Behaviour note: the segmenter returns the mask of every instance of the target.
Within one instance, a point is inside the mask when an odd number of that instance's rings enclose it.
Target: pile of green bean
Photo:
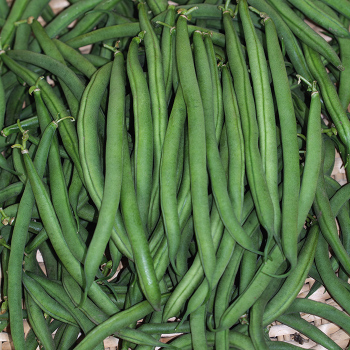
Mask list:
[[[350,102],[350,0],[341,0],[182,0],[169,5],[166,0],[69,0],[70,5],[55,16],[48,0],[14,0],[10,8],[6,0],[0,0],[0,209],[1,299],[0,330],[7,328],[15,349],[103,350],[103,340],[111,335],[119,339],[119,349],[151,350],[156,348],[242,350],[293,349],[297,346],[269,339],[268,326],[277,319],[329,350],[341,349],[331,338],[300,317],[300,312],[310,313],[335,323],[350,335],[350,185],[341,185],[331,177],[337,149],[347,171],[350,151],[350,124],[347,109]],[[345,312],[307,298],[323,285]],[[304,300],[296,298],[308,275],[317,280]],[[311,20],[329,37],[328,42],[305,23],[304,18]],[[168,344],[160,343],[161,334],[182,333]],[[28,320],[31,329],[25,337],[23,319]],[[43,265],[36,258],[41,253]]]

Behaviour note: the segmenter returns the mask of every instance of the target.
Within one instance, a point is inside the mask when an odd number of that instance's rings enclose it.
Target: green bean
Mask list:
[[[59,50],[65,60],[70,63],[73,67],[77,69],[87,77],[90,78],[95,73],[96,69],[93,64],[80,53],[72,48],[61,41],[56,39],[53,39],[53,41]]]
[[[327,30],[331,33],[338,37],[344,38],[349,37],[349,33],[348,28],[345,28],[343,24],[337,19],[329,15],[325,12],[318,6],[311,1],[307,0],[306,1],[294,0],[287,0],[302,12],[309,18],[317,24]]]
[[[206,48],[209,60],[210,66],[211,78],[214,89],[214,115],[216,135],[217,142],[219,142],[222,129],[224,121],[223,104],[222,99],[222,89],[220,84],[219,75],[216,56],[214,46],[210,36],[205,34],[204,37],[204,41]]]
[[[268,55],[273,81],[279,115],[282,142],[283,156],[283,172],[284,176],[283,187],[282,210],[282,225],[281,230],[283,250],[286,257],[290,263],[292,270],[296,263],[297,237],[299,232],[297,227],[298,217],[298,193],[300,185],[299,168],[299,157],[296,125],[292,99],[286,70],[282,53],[280,49],[275,26],[273,22],[269,17],[264,20],[266,32]]]
[[[23,129],[28,129],[37,128],[39,125],[37,116],[35,116],[21,121],[20,124]],[[14,124],[7,126],[1,130],[1,134],[5,137],[20,132],[19,126],[17,122],[16,124]]]
[[[105,10],[111,11],[116,5],[121,0],[104,0],[99,3],[94,7],[92,11],[84,10],[85,14],[73,28],[67,33],[61,36],[60,39],[64,42],[83,34],[91,30],[101,21],[104,16],[104,14],[98,11]]]
[[[124,122],[125,116],[125,81],[124,60],[121,53],[116,52],[111,73],[110,89],[114,92],[110,96],[108,109],[107,122],[106,158],[108,159],[106,166],[105,177],[105,181],[99,216],[93,237],[90,243],[86,256],[84,264],[85,284],[85,290],[84,294],[86,295],[93,281],[104,251],[110,237],[114,222],[115,217],[119,204],[122,178]]]
[[[266,179],[267,185],[273,205],[274,211],[274,227],[275,235],[279,235],[281,223],[281,215],[278,197],[277,174],[277,149],[276,130],[272,97],[267,70],[267,63],[262,46],[257,39],[253,25],[250,19],[247,1],[241,0],[238,5],[240,16],[242,22],[249,61],[250,69],[252,73],[253,87],[259,131],[259,143],[261,156]]]
[[[323,2],[327,4],[343,15],[350,19],[350,11],[349,6],[350,4],[348,0],[340,0],[336,1],[332,0],[320,0]]]
[[[67,309],[62,305],[58,303],[55,299],[51,298],[41,286],[34,280],[25,274],[23,274],[22,279],[23,279],[23,283],[27,291],[36,303],[41,309],[52,317],[61,321],[69,324],[76,325],[76,322]]]
[[[299,255],[297,264],[294,269],[289,275],[278,292],[269,302],[264,313],[264,324],[268,324],[272,322],[281,314],[285,311],[299,292],[304,282],[314,258],[318,239],[319,230],[317,226],[313,226],[309,232],[307,238]]]
[[[328,349],[333,350],[341,350],[341,347],[339,346],[329,337],[315,326],[300,317],[299,315],[297,316],[294,314],[290,314],[284,315],[279,316],[278,321],[298,331],[314,341]]]
[[[333,306],[313,300],[309,299],[300,298],[296,298],[293,302],[288,308],[285,313],[303,312],[319,316],[328,320],[331,322],[336,324],[347,332],[349,332],[349,319],[348,321],[349,316],[344,313]]]
[[[12,6],[10,11],[6,19],[6,21],[1,31],[1,44],[3,48],[6,44],[7,45],[11,46],[11,44],[13,37],[15,33],[15,22],[19,20],[21,17],[29,1],[30,0],[17,0],[15,4]]]
[[[189,155],[191,179],[191,192],[193,207],[193,214],[196,238],[201,262],[207,279],[210,286],[215,266],[215,253],[210,232],[209,211],[207,196],[207,179],[202,177],[206,172],[206,152],[205,139],[204,114],[199,87],[196,76],[187,29],[187,19],[185,15],[180,15],[177,22],[176,37],[176,57],[179,76],[183,92],[188,114],[189,150]]]
[[[130,42],[127,59],[127,71],[133,98],[134,128],[135,132],[134,151],[133,155],[134,167],[135,187],[138,205],[143,224],[146,228],[150,207],[152,186],[150,180],[152,176],[153,166],[153,125],[150,94],[147,82],[138,58],[138,48],[141,41],[140,37],[136,37]]]
[[[22,264],[24,249],[27,237],[27,228],[32,215],[32,209],[35,202],[30,183],[27,182],[26,186],[19,205],[17,213],[17,217],[15,222],[12,240],[12,247],[9,262],[9,294],[8,298],[9,302],[9,308],[11,311],[10,321],[12,325],[12,335],[15,346],[20,348],[24,348],[24,335],[22,318],[22,293],[21,284],[17,280],[21,278]],[[39,177],[43,175],[46,162],[52,137],[56,127],[52,124],[47,130],[44,137],[42,137],[41,145],[36,152],[35,164],[38,168],[39,173]]]
[[[223,15],[225,30],[225,34],[227,38],[226,47],[231,70],[233,76],[235,91],[236,91],[238,104],[241,116],[244,141],[247,177],[249,183],[259,219],[263,226],[270,234],[271,239],[274,235],[275,226],[274,219],[274,208],[267,184],[262,162],[258,146],[258,128],[254,101],[247,69],[240,43],[232,23],[230,12],[225,11]]]
[[[81,178],[83,178],[77,147],[78,143],[75,129],[71,122],[64,120],[60,125],[59,131],[61,135],[63,143],[68,153],[71,157],[79,172]],[[63,118],[63,117],[67,116],[67,112],[60,99],[55,94],[47,82],[43,80],[39,80],[38,86],[42,91],[44,100],[54,118],[58,119],[58,115]],[[5,54],[0,52],[2,61],[14,71],[31,86],[34,86],[38,80],[39,76],[18,64]]]
[[[192,294],[202,280],[205,272],[198,251],[191,266],[176,287],[169,299],[164,308],[163,321],[165,321],[171,317],[177,315],[184,303]],[[210,226],[214,248],[216,250],[220,242],[223,231],[223,224],[215,204],[215,208],[211,214]],[[201,305],[211,290],[206,280],[204,280],[203,286],[199,292],[203,292],[204,287],[204,298],[201,294],[202,298],[199,300],[199,304],[194,309]],[[198,300],[192,298],[197,305]]]
[[[180,248],[181,235],[178,211],[178,202],[176,197],[177,193],[176,170],[180,140],[184,126],[186,115],[186,108],[181,86],[179,86],[170,115],[168,126],[163,147],[163,151],[160,168],[160,191],[162,212],[162,216],[168,243],[169,258],[173,268],[177,272],[177,264],[175,261],[179,256],[177,255]]]
[[[46,6],[48,6],[49,0],[40,0],[34,2],[30,0],[23,13],[21,17],[22,20],[20,22],[22,22],[18,27],[16,31],[16,35],[15,42],[13,48],[16,49],[22,49],[27,50],[28,46],[30,40],[31,30],[30,26],[28,22],[29,17],[38,18],[41,14]],[[27,20],[27,23],[22,23],[23,20]]]
[[[8,56],[16,60],[37,65],[48,70],[55,75],[65,83],[72,92],[76,99],[80,100],[84,90],[85,86],[72,70],[67,67],[62,63],[48,56],[24,50],[11,50],[7,52]]]
[[[284,2],[273,0],[268,0],[284,20],[296,36],[304,43],[314,50],[321,54],[330,62],[336,67],[340,70],[344,69],[340,60],[333,48],[326,42],[326,40],[309,27],[293,10]],[[313,74],[311,67],[309,67],[312,74]]]
[[[116,314],[112,316],[107,320],[99,325],[89,332],[85,339],[76,346],[75,350],[86,350],[90,349],[116,330],[127,326],[131,322],[135,322],[141,318],[152,312],[153,308],[148,301],[144,301],[140,303]],[[164,304],[169,296],[170,295],[166,294],[162,296],[161,303]]]
[[[76,3],[70,6],[66,9],[59,13],[45,28],[46,32],[51,39],[61,33],[61,31],[65,28],[77,18],[82,14],[91,9],[95,7],[102,0],[81,0]]]
[[[322,152],[322,147],[321,126],[320,117],[321,111],[320,94],[316,90],[311,93],[311,103],[307,126],[307,141],[306,148],[307,146],[306,156],[301,185],[299,197],[298,224],[297,230],[299,234],[304,225],[308,213],[312,205],[315,196],[317,184],[314,178],[320,174],[322,164],[321,160]]]
[[[310,48],[309,48],[304,45],[305,57],[312,73],[318,82],[324,103],[337,130],[338,134],[346,149],[347,154],[343,156],[348,157],[350,144],[349,136],[350,134],[350,123],[342,106],[338,96],[336,92],[335,87],[331,81],[323,65],[319,54]]]
[[[83,271],[82,267],[72,254],[65,241],[57,218],[51,202],[46,191],[44,186],[35,169],[32,162],[27,153],[25,153],[24,158],[26,166],[30,173],[29,178],[42,221],[51,242],[57,255],[67,269],[82,286],[83,282],[82,279]],[[113,311],[118,309],[100,289],[97,284],[93,284],[89,294],[93,299],[102,309],[108,313],[113,313]]]
[[[206,334],[205,330],[206,330],[205,324],[206,318],[206,305],[204,304],[196,310],[195,311],[191,313],[190,320],[190,325],[193,348],[195,350],[203,349],[207,348]]]
[[[146,2],[150,9],[154,14],[155,15],[157,15],[162,12],[165,11],[168,5],[167,1],[165,0],[156,1],[154,0],[147,0]]]
[[[46,349],[51,350],[55,348],[52,336],[49,330],[47,321],[44,316],[42,311],[28,292],[24,294],[26,295],[25,300],[26,307],[28,314],[28,318],[31,326],[35,334],[38,338],[40,342]]]
[[[339,238],[334,215],[326,192],[325,183],[324,177],[322,169],[321,170],[318,179],[316,194],[315,195],[314,206],[313,206],[315,214],[318,220],[322,233],[324,237],[331,246],[333,250],[335,255],[346,272],[350,274],[350,260],[349,256],[341,242]]]
[[[344,110],[347,109],[350,102],[350,94],[349,90],[350,90],[349,84],[350,78],[349,79],[350,64],[350,60],[349,39],[343,39],[339,38],[338,40],[340,49],[340,57],[345,68],[340,74],[339,88],[338,93],[340,100]],[[349,30],[350,20],[344,17],[340,17],[340,21],[345,25]]]
[[[244,350],[254,350],[255,348],[250,338],[247,336],[238,332],[232,331],[229,334],[229,341],[230,345],[235,349]],[[193,349],[192,347],[191,334],[186,334],[173,340],[171,344],[183,350],[189,350]],[[214,345],[214,338],[215,334],[211,332],[206,332],[207,342],[207,346]]]
[[[121,194],[121,210],[123,214],[125,225],[131,245],[138,276],[142,291],[156,311],[160,309],[160,293],[159,286],[154,269],[153,263],[146,237],[145,228],[142,223],[137,204],[134,186],[132,182],[130,160],[128,156],[126,134],[123,139],[124,144],[123,148],[124,152],[123,157],[123,174]]]
[[[99,29],[97,29],[82,35],[80,35],[67,41],[66,44],[73,48],[77,48],[110,39],[115,39],[125,37],[132,37],[137,35],[140,31],[140,24],[137,22],[133,23],[129,23],[117,25]]]
[[[336,277],[331,267],[329,259],[324,258],[326,255],[321,256],[327,252],[328,252],[328,244],[321,234],[319,239],[317,248],[315,258],[317,269],[327,290],[332,296],[345,310],[349,310],[348,302],[347,304],[346,300],[348,299],[349,291],[342,285],[341,280]]]
[[[0,74],[0,129],[2,129],[4,124],[6,109],[6,104],[5,91],[2,79],[2,77]]]
[[[5,1],[7,0],[1,0],[0,3],[0,12],[2,15],[1,17],[6,19],[10,10],[9,4]]]
[[[65,328],[64,332],[61,339],[60,340],[57,347],[57,350],[63,350],[71,348],[74,344],[80,332],[80,328],[71,325],[67,325]]]
[[[175,37],[174,33],[175,17],[175,6],[171,5],[167,9],[167,14],[164,20],[167,25],[163,27],[161,42],[160,48],[161,48],[162,59],[162,63],[164,71],[164,75],[166,94],[166,101],[169,101],[171,94],[172,85],[173,73],[175,62],[172,57],[173,57],[173,52],[175,49]]]
[[[145,4],[141,3],[138,6],[139,14],[140,28],[145,32],[144,37],[144,41],[149,77],[149,84],[153,122],[153,137],[154,157],[152,187],[147,226],[149,231],[152,231],[156,225],[160,215],[160,191],[159,186],[160,168],[161,156],[168,120],[167,104],[164,80],[164,74],[160,46],[155,32],[152,27],[147,15]]]
[[[59,154],[58,141],[56,137],[54,137],[49,155],[49,166],[50,172],[49,176],[50,180],[50,190],[52,197],[52,201],[59,218],[67,244],[69,244],[70,248],[77,259],[82,262],[86,253],[86,247],[79,238],[75,224],[74,218],[71,212],[67,190],[60,158]],[[35,89],[33,93],[35,99],[41,130],[44,130],[50,122],[51,118],[47,109],[41,97],[41,93],[40,89]]]

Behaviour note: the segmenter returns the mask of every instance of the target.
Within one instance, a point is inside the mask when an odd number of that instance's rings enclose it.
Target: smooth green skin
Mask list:
[[[242,23],[247,51],[250,70],[253,83],[253,90],[255,102],[259,134],[259,146],[264,170],[268,189],[273,204],[274,212],[274,234],[278,236],[281,226],[281,213],[278,192],[278,183],[277,178],[278,174],[277,149],[276,128],[275,113],[268,73],[267,63],[262,45],[257,38],[254,26],[250,18],[247,0],[240,0],[238,4],[239,13]],[[268,231],[271,238],[273,233]]]
[[[344,67],[344,71],[340,72],[340,76],[338,94],[339,98],[344,110],[348,110],[347,109],[350,103],[350,39],[344,39],[338,38],[338,41],[340,49],[340,58]],[[346,28],[349,28],[350,20],[344,17],[340,17],[340,21],[344,24]]]
[[[75,73],[69,68],[64,64],[51,57],[47,54],[45,55],[25,50],[11,50],[7,52],[7,55],[17,61],[25,62],[43,68],[48,71],[55,75],[64,82],[71,91],[76,99],[80,100],[84,90],[85,86]]]
[[[37,128],[39,125],[37,116],[36,116],[23,120],[21,120],[21,123],[20,123],[23,129],[27,130],[28,129]],[[7,126],[1,130],[1,134],[6,137],[12,134],[20,132],[18,124],[17,123],[12,125]]]
[[[288,0],[291,4],[297,8],[309,18],[322,27],[331,33],[338,37],[344,38],[349,37],[349,33],[348,28],[345,27],[339,20],[334,18],[335,17],[330,16],[315,4],[311,1],[307,0],[302,1],[298,0]]]
[[[25,349],[24,340],[24,331],[22,319],[22,286],[19,280],[22,274],[22,266],[24,251],[28,233],[28,228],[32,215],[32,209],[35,202],[31,186],[27,181],[25,189],[18,207],[17,214],[11,241],[12,247],[9,260],[8,275],[9,292],[8,299],[9,304],[11,328],[12,335],[14,346]],[[51,141],[53,135],[56,127],[52,124],[42,137],[41,144],[36,152],[35,165],[38,169],[39,177],[43,175],[46,163]],[[10,211],[7,211],[7,215],[10,215]]]
[[[312,73],[320,87],[321,95],[327,110],[337,130],[340,139],[346,148],[347,155],[342,155],[348,158],[350,146],[350,122],[344,110],[340,101],[334,85],[330,79],[326,70],[322,63],[320,55],[310,48],[303,45],[306,60]]]
[[[165,0],[146,0],[146,2],[148,6],[155,16],[162,12],[165,11],[168,6],[168,2]]]
[[[206,334],[206,316],[207,310],[206,312],[207,307],[206,304],[204,304],[196,310],[190,314],[190,326],[192,342],[193,349],[196,350],[206,349],[207,347]]]
[[[119,204],[122,183],[123,165],[123,144],[125,112],[125,80],[124,59],[122,53],[117,53],[114,58],[110,81],[110,89],[112,92],[109,99],[106,129],[106,156],[105,179],[102,199],[97,224],[87,252],[84,264],[85,282],[85,288],[84,295],[86,295],[95,277],[108,242],[110,238]]]
[[[101,206],[103,195],[103,181],[104,177],[101,165],[99,140],[97,127],[98,115],[100,107],[100,102],[108,83],[112,66],[112,62],[100,69],[94,74],[84,92],[81,102],[77,125],[77,129],[79,140],[79,152],[83,170],[85,185],[98,210]],[[117,214],[113,230],[119,233],[111,236],[120,251],[130,259],[132,259],[130,243],[123,227],[119,229],[118,225],[123,224]]]
[[[63,350],[72,348],[79,335],[80,331],[80,328],[71,325],[67,325],[59,342],[57,348],[57,350]]]
[[[0,125],[1,129],[3,128],[4,124],[6,108],[6,103],[5,90],[3,84],[2,77],[0,74]]]
[[[110,39],[128,37],[133,37],[139,35],[137,34],[141,31],[140,24],[137,22],[133,23],[129,23],[112,26],[94,30],[85,34],[83,34],[67,41],[66,44],[73,48],[77,48]]]
[[[336,344],[333,340],[315,326],[303,319],[299,315],[291,314],[283,315],[279,316],[278,321],[294,329],[303,334],[307,337],[313,340],[327,349],[332,350],[341,350],[341,347]]]
[[[299,233],[297,225],[298,221],[299,191],[300,187],[299,164],[299,150],[297,136],[297,129],[293,103],[286,70],[283,55],[280,48],[275,25],[270,17],[264,20],[269,63],[272,76],[277,105],[280,124],[282,148],[283,152],[283,195],[282,199],[281,232],[283,252],[291,265],[292,270],[297,262],[297,238]]]
[[[223,15],[225,34],[227,38],[226,45],[227,52],[234,83],[241,119],[244,142],[246,169],[247,176],[259,219],[263,227],[268,231],[271,238],[275,235],[274,210],[274,206],[269,191],[258,145],[258,127],[256,117],[255,105],[249,77],[240,42],[233,26],[232,19],[229,13],[225,12]]]
[[[196,31],[193,36],[194,46],[195,65],[200,91],[202,98],[204,111],[205,121],[206,147],[207,151],[207,160],[212,189],[216,204],[225,227],[233,239],[233,240],[227,240],[226,244],[231,244],[231,250],[235,240],[239,244],[244,248],[250,250],[254,250],[253,243],[241,227],[240,220],[234,215],[235,211],[230,199],[227,189],[228,185],[224,168],[222,164],[216,139],[214,119],[213,100],[211,85],[211,78],[209,64],[204,43],[202,38],[202,34]]]
[[[59,50],[63,57],[65,61],[69,62],[73,67],[77,69],[87,77],[90,78],[96,71],[96,69],[94,65],[86,58],[81,53],[57,39],[52,40]]]
[[[27,170],[30,174],[29,178],[33,191],[41,219],[48,235],[54,250],[64,266],[80,285],[83,285],[83,268],[73,255],[70,250],[63,236],[58,220],[50,199],[43,183],[34,167],[32,162],[27,153],[25,154],[24,159]],[[89,295],[100,308],[110,315],[119,310],[116,306],[99,287],[97,284],[92,284]]]
[[[72,214],[70,205],[65,181],[59,152],[58,139],[54,136],[49,154],[49,167],[50,191],[53,204],[61,225],[65,239],[75,257],[81,262],[83,263],[86,252],[86,247],[78,237],[74,218]],[[40,91],[33,91],[34,97],[41,130],[43,131],[51,121],[50,115],[42,99]]]
[[[80,177],[83,179],[82,171],[78,153],[78,143],[76,131],[70,120],[65,120],[60,123],[59,130],[64,145],[68,153],[73,161],[79,172]],[[68,116],[67,110],[60,99],[53,91],[50,85],[44,80],[40,80],[38,84],[42,92],[43,98],[52,116],[56,119],[62,118]],[[34,86],[40,77],[26,68],[20,65],[5,54],[3,52],[0,56],[1,60],[17,75],[29,85]]]
[[[244,334],[233,331],[229,332],[229,341],[230,347],[234,347],[235,349],[244,350],[256,350],[250,338]],[[173,340],[170,344],[179,348],[183,350],[193,350],[192,343],[191,334],[186,334]],[[214,345],[214,340],[215,334],[211,332],[206,332],[207,344],[207,348]]]
[[[76,346],[75,350],[88,350],[92,348],[98,344],[98,343],[117,330],[126,327],[131,323],[135,322],[142,318],[143,318],[154,310],[150,303],[148,301],[144,301],[140,303],[116,314],[90,331],[88,335]],[[161,304],[165,303],[169,296],[169,294],[164,294],[161,300]]]
[[[44,348],[48,350],[52,350],[56,348],[55,347],[51,332],[49,330],[47,321],[45,318],[41,309],[36,303],[29,293],[25,293],[25,297],[26,311],[27,309],[29,323],[35,334]]]
[[[257,350],[269,350],[268,346],[266,342],[265,330],[263,326],[263,318],[264,312],[268,299],[265,295],[269,293],[263,293],[261,297],[257,300],[251,308],[249,312],[249,335],[256,349]]]
[[[31,26],[27,23],[23,23],[16,28],[16,33],[15,42],[13,46],[14,49],[27,49],[29,44],[31,32]],[[21,17],[21,20],[26,20],[30,17],[38,18],[42,13],[45,7],[48,6],[49,0],[41,0],[37,1],[30,1],[26,7]]]
[[[66,269],[63,269],[62,274],[62,283],[65,291],[76,308],[77,307],[83,295],[83,290],[70,274],[68,273]],[[101,323],[108,319],[109,315],[102,310],[91,300],[88,297],[80,309],[83,314],[92,322],[96,325]],[[87,332],[91,330],[94,326],[91,327],[90,322],[88,325]]]
[[[141,331],[129,328],[123,328],[123,329],[116,331],[115,334],[119,339],[122,339],[127,341],[132,344],[137,344],[149,347],[152,349],[155,347],[169,348],[178,349],[169,344],[163,343],[159,341],[158,341],[152,336],[146,333],[142,332]],[[137,347],[138,350],[141,347]]]
[[[324,178],[323,169],[321,168],[318,178],[317,187],[315,198],[313,206],[314,212],[316,216],[323,236],[330,245],[331,246],[335,256],[336,256],[343,268],[349,275],[350,272],[350,259],[348,254],[343,246],[338,234],[338,230],[336,225],[334,213],[326,191],[325,179]]]
[[[42,287],[36,281],[29,277],[25,274],[23,274],[22,279],[24,286],[28,292],[35,302],[41,309],[52,317],[61,321],[69,324],[76,325],[76,321],[71,315],[66,308],[59,304],[58,304],[56,300],[50,297]]]
[[[164,142],[160,170],[160,193],[162,213],[163,222],[168,242],[169,258],[173,268],[177,272],[177,265],[175,261],[180,258],[177,255],[180,248],[181,238],[181,233],[179,216],[178,212],[177,187],[176,175],[180,142],[184,128],[186,117],[186,108],[181,86],[179,86],[176,95],[172,109],[170,114],[168,126]]]
[[[64,42],[90,31],[104,18],[104,13],[94,11],[99,10],[105,10],[112,11],[116,4],[120,2],[120,0],[105,0],[96,5],[91,12],[87,13],[89,11],[83,11],[85,12],[84,16],[80,19],[76,25],[68,32],[59,38]]]
[[[268,286],[272,278],[271,275],[275,273],[283,262],[285,258],[284,259],[283,255],[276,244],[270,254],[271,259],[262,264],[248,287],[229,307],[221,317],[218,328],[214,331],[220,331],[232,327],[245,312],[253,305],[255,300],[260,297],[260,296]]]
[[[175,48],[175,37],[174,30],[172,29],[175,25],[175,6],[169,5],[166,16],[165,15],[164,23],[169,24],[170,28],[166,26],[163,27],[160,47],[161,48],[162,62],[164,72],[164,76],[166,93],[166,101],[169,101],[172,93],[173,77],[173,70],[176,62],[172,59]]]
[[[206,173],[206,158],[205,127],[204,114],[200,91],[197,80],[190,44],[187,27],[187,18],[181,14],[177,22],[176,37],[176,57],[180,81],[182,87],[188,115],[189,151],[190,174],[191,180],[191,191],[195,231],[199,254],[206,278],[207,278],[210,285],[215,267],[215,252],[210,230],[209,211],[207,187],[207,177],[202,175]]]
[[[81,311],[76,308],[76,304],[72,302],[62,286],[62,284],[56,281],[50,280],[43,276],[38,275],[29,271],[26,271],[25,274],[39,283],[46,292],[57,302],[69,311],[78,324],[81,328],[85,334],[93,328],[97,322],[95,318],[89,320]],[[97,321],[103,322],[103,320],[107,319],[107,315],[105,318]],[[100,309],[98,314],[104,314]]]
[[[5,19],[7,18],[9,11],[10,13],[10,9],[9,5],[6,0],[1,0],[0,3],[0,13],[2,14],[1,17]]]
[[[325,3],[343,15],[350,19],[350,10],[349,5],[350,7],[350,2],[347,0],[320,0]]]
[[[284,43],[286,51],[297,73],[301,75],[310,81],[312,81],[312,77],[308,67],[307,66],[303,53],[299,44],[293,33],[283,19],[279,14],[269,3],[264,0],[248,0],[249,4],[260,11],[268,14],[276,25],[276,29],[279,37]]]
[[[208,56],[212,83],[213,84],[214,114],[215,127],[216,137],[217,142],[219,143],[222,130],[224,122],[224,115],[222,94],[223,94],[219,76],[219,72],[216,55],[213,43],[211,39],[210,35],[204,35],[204,42]]]
[[[340,229],[341,235],[341,240],[343,245],[345,249],[349,255],[350,247],[350,227],[349,206],[348,199],[345,200],[343,205],[340,204],[342,196],[338,196],[343,192],[340,191],[335,197],[335,193],[344,187],[340,185],[337,181],[330,177],[325,175],[326,188],[328,196],[331,198],[331,203],[332,209],[336,213],[336,218]],[[346,287],[348,284],[348,275],[341,266],[337,276],[344,281]],[[335,209],[333,208],[338,207]]]
[[[349,312],[350,309],[348,301],[349,295],[349,290],[346,289],[335,275],[331,266],[329,259],[325,259],[325,255],[328,250],[328,244],[321,234],[318,244],[315,257],[316,266],[324,285],[327,290],[337,302],[343,307],[346,312]]]
[[[146,230],[143,225],[138,207],[134,186],[131,173],[131,167],[130,160],[128,153],[127,136],[124,135],[123,173],[121,195],[120,203],[125,225],[132,249],[137,272],[142,291],[156,311],[161,308],[160,301],[161,295],[158,282],[154,268],[153,262],[147,240]]]
[[[177,316],[187,299],[191,297],[198,285],[203,280],[204,272],[199,253],[198,251],[191,266],[176,286],[164,308],[163,319],[164,322],[170,318],[170,317]],[[217,209],[216,208],[216,204],[211,214],[211,233],[215,251],[219,245],[223,231],[223,225]],[[204,280],[203,287],[198,289],[198,293],[201,293],[201,297],[197,306],[193,308],[194,310],[202,304],[211,289],[208,286],[208,282]],[[194,298],[193,299],[196,303],[199,301]]]
[[[289,7],[287,3],[277,0],[268,0],[284,20],[293,32],[302,42],[318,52],[323,56],[336,67],[340,70],[343,70],[344,68],[338,56],[332,47],[328,44],[326,40],[318,34],[309,26]],[[312,74],[313,74],[311,67],[309,67]]]
[[[86,12],[92,9],[102,1],[100,0],[81,0],[76,3],[70,6],[61,12],[57,15],[55,17],[47,26],[46,24],[45,30],[48,36],[52,38],[56,36],[77,18]]]
[[[133,38],[129,46],[127,58],[127,72],[132,94],[135,136],[133,152],[135,187],[138,205],[143,225],[147,227],[148,216],[150,207],[152,185],[151,181],[153,169],[153,122],[152,118],[150,93],[147,81],[138,57],[138,51],[140,42],[140,38]]]
[[[4,26],[2,27],[1,34],[1,42],[3,48],[7,43],[7,45],[12,46],[12,42],[15,32],[16,27],[15,27],[14,23],[20,19],[29,1],[30,0],[17,0],[16,2],[11,8],[10,12],[7,17]]]
[[[221,278],[216,291],[214,309],[215,323],[218,324],[221,317],[228,307],[233,292],[232,287],[234,283],[242,257],[244,251],[240,246],[236,246],[231,257],[230,261],[227,266],[223,275]],[[260,233],[258,228],[259,224],[257,216],[254,210],[250,215],[246,221],[245,226],[246,232],[248,232],[251,236]],[[224,330],[223,332],[217,332],[215,339],[215,344],[218,348],[227,349],[229,345],[228,344],[228,330]]]
[[[144,41],[147,63],[149,86],[153,124],[153,142],[154,146],[153,165],[153,172],[152,185],[151,200],[149,208],[147,229],[152,232],[156,225],[160,215],[160,191],[159,184],[161,156],[168,122],[168,114],[163,67],[160,44],[155,32],[147,15],[146,7],[144,3],[139,3],[138,10],[140,25],[141,30],[145,31],[144,36]]]
[[[307,238],[299,255],[297,264],[291,272],[276,295],[270,300],[265,310],[263,323],[266,325],[274,321],[277,317],[283,313],[297,296],[307,276],[314,259],[318,238],[319,231],[316,225],[308,232]]]
[[[300,298],[296,298],[293,302],[288,308],[285,312],[285,314],[297,312],[301,312],[319,316],[330,321],[331,322],[336,324],[340,327],[346,332],[349,333],[350,331],[350,319],[348,315],[334,307],[330,305],[309,299]]]
[[[311,96],[311,102],[307,125],[306,146],[306,156],[299,196],[298,225],[297,230],[299,234],[303,227],[307,216],[314,200],[317,186],[317,182],[314,179],[318,177],[321,170],[322,162],[322,145],[321,122],[321,109],[320,94],[317,92],[313,92]]]
[[[12,167],[9,166],[7,160],[4,156],[5,155],[1,154],[0,159],[0,168],[6,171],[11,173],[12,174],[17,176],[21,176],[22,174],[15,172]]]

